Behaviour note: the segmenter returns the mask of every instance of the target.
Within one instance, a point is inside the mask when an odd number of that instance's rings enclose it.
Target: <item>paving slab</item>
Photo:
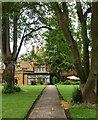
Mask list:
[[[38,118],[42,119],[43,118],[49,119],[47,118],[58,118],[59,120],[63,118],[63,119],[64,120],[65,117],[66,119],[66,116],[64,110],[61,106],[60,104],[60,100],[56,87],[53,85],[48,85],[44,90],[42,95],[38,101],[35,105],[29,116],[29,120],[33,118],[33,119],[36,118],[36,119]]]

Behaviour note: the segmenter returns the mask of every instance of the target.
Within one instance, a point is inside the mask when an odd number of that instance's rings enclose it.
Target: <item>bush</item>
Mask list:
[[[7,87],[3,89],[2,92],[2,93],[6,94],[10,94],[14,92],[14,91],[13,87]]]
[[[51,85],[51,83],[49,82],[47,82],[47,85]]]
[[[43,80],[40,80],[40,84],[43,85]]]
[[[64,82],[60,81],[59,84],[64,85]]]
[[[20,92],[21,90],[22,89],[18,86],[14,86],[15,93],[16,92]]]
[[[52,84],[54,84],[52,85],[57,84],[58,81],[56,76],[55,75],[52,79]]]
[[[67,80],[63,82],[61,81],[60,80],[60,84],[65,85],[70,85],[70,81],[67,81]]]
[[[4,84],[6,83],[2,83],[2,86],[6,85]]]
[[[31,85],[36,85],[36,81],[31,81]]]
[[[78,88],[76,88],[72,94],[72,99],[74,102],[75,103],[82,103],[82,94],[80,89]]]
[[[79,85],[80,83],[80,81],[78,81],[77,80],[76,85]]]
[[[63,82],[62,81],[58,82],[62,85],[79,85],[80,83],[80,81],[74,82],[72,82],[67,80]]]
[[[20,92],[21,90],[21,88],[17,86],[11,87],[13,86],[7,85],[6,88],[5,87],[2,91],[2,93],[6,94],[10,94],[16,92]]]
[[[70,81],[66,81],[65,80],[64,85],[70,85],[71,84]]]

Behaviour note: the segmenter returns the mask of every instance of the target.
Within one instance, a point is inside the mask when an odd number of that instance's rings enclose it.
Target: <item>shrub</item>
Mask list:
[[[62,81],[58,82],[62,85],[79,85],[80,83],[80,81],[74,82],[72,82],[67,80],[63,82]]]
[[[64,83],[64,85],[70,85],[71,84],[69,80],[68,82],[67,79]]]
[[[36,81],[31,81],[31,85],[36,85]]]
[[[57,84],[57,80],[58,81],[56,76],[55,75],[52,79],[52,84]]]
[[[72,94],[72,99],[74,102],[75,103],[82,103],[82,94],[80,89],[78,88],[76,88]]]
[[[47,82],[47,85],[51,85],[51,83],[49,82]]]
[[[14,86],[15,93],[16,92],[20,92],[21,90],[22,89],[18,86]]]
[[[10,94],[14,92],[14,91],[13,87],[7,87],[3,89],[2,92],[2,93],[6,94]]]
[[[10,85],[7,85],[6,88],[5,87],[2,91],[2,93],[6,94],[10,94],[16,92],[20,92],[21,90],[21,88],[17,86],[14,86],[14,87]]]
[[[77,80],[76,85],[79,85],[80,83],[80,81],[78,81]]]
[[[60,81],[59,84],[64,85],[64,82]]]
[[[43,85],[43,80],[40,80],[40,84]]]
[[[4,84],[6,83],[2,83],[2,86],[6,85]]]
[[[60,84],[65,85],[70,85],[70,81],[67,81],[67,80],[63,82],[61,81],[60,80]]]
[[[38,81],[40,82],[42,80],[42,76],[40,76],[42,75],[38,76]]]

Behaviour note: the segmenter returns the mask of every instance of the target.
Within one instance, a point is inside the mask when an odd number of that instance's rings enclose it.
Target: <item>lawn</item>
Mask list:
[[[37,99],[38,95],[40,95],[41,91],[46,87],[43,85],[40,85],[36,86],[20,86],[22,90],[22,91],[18,93],[8,94],[2,94],[2,117],[5,118],[22,118],[22,119],[26,116],[28,111],[36,99]]]
[[[70,106],[69,109],[70,113],[72,118],[96,118],[96,106],[94,105],[85,104],[82,104],[78,105]],[[72,97],[72,94],[75,88],[80,86],[76,85],[57,85],[57,87],[60,93],[65,101],[70,101]]]
[[[0,120],[1,120],[2,116],[2,94],[1,89],[2,91],[1,83],[0,85]]]

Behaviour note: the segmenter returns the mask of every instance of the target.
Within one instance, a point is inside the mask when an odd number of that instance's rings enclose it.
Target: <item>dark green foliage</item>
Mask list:
[[[48,64],[49,66],[49,70],[53,73],[58,74],[56,73],[61,72],[70,71],[68,70],[74,68],[73,65],[72,59],[71,52],[67,43],[61,30],[59,27],[55,27],[57,28],[55,29],[51,31],[51,29],[49,32],[49,30],[44,33],[43,36],[46,42],[45,46],[46,52],[45,50],[44,56],[47,56],[47,58],[45,58],[45,60]]]
[[[6,83],[2,83],[2,86],[6,85],[4,84]]]
[[[21,90],[22,89],[18,86],[14,86],[14,91],[16,92],[20,92]]]
[[[70,85],[72,83],[69,81],[65,81],[64,84],[66,85]]]
[[[36,81],[31,81],[31,85],[36,85]]]
[[[76,81],[78,82],[70,82],[71,85],[79,85],[80,83],[80,81]]]
[[[51,85],[50,81],[49,83],[48,81],[47,85]]]
[[[43,85],[43,80],[42,81],[41,79],[40,84]]]
[[[75,82],[67,81],[63,81],[65,82],[60,81],[60,84],[63,85],[79,85],[80,83],[80,81]]]
[[[18,86],[14,86],[14,87],[10,85],[7,85],[2,91],[2,93],[6,94],[10,94],[16,92],[20,92],[21,90],[22,89]]]
[[[72,98],[75,104],[76,103],[82,103],[82,94],[80,89],[78,88],[76,88],[72,94]]]
[[[58,81],[56,76],[55,75],[52,79],[52,84],[57,84]]]
[[[2,90],[2,93],[6,94],[10,94],[15,92],[14,91],[13,87],[9,86],[11,87],[8,86]]]

